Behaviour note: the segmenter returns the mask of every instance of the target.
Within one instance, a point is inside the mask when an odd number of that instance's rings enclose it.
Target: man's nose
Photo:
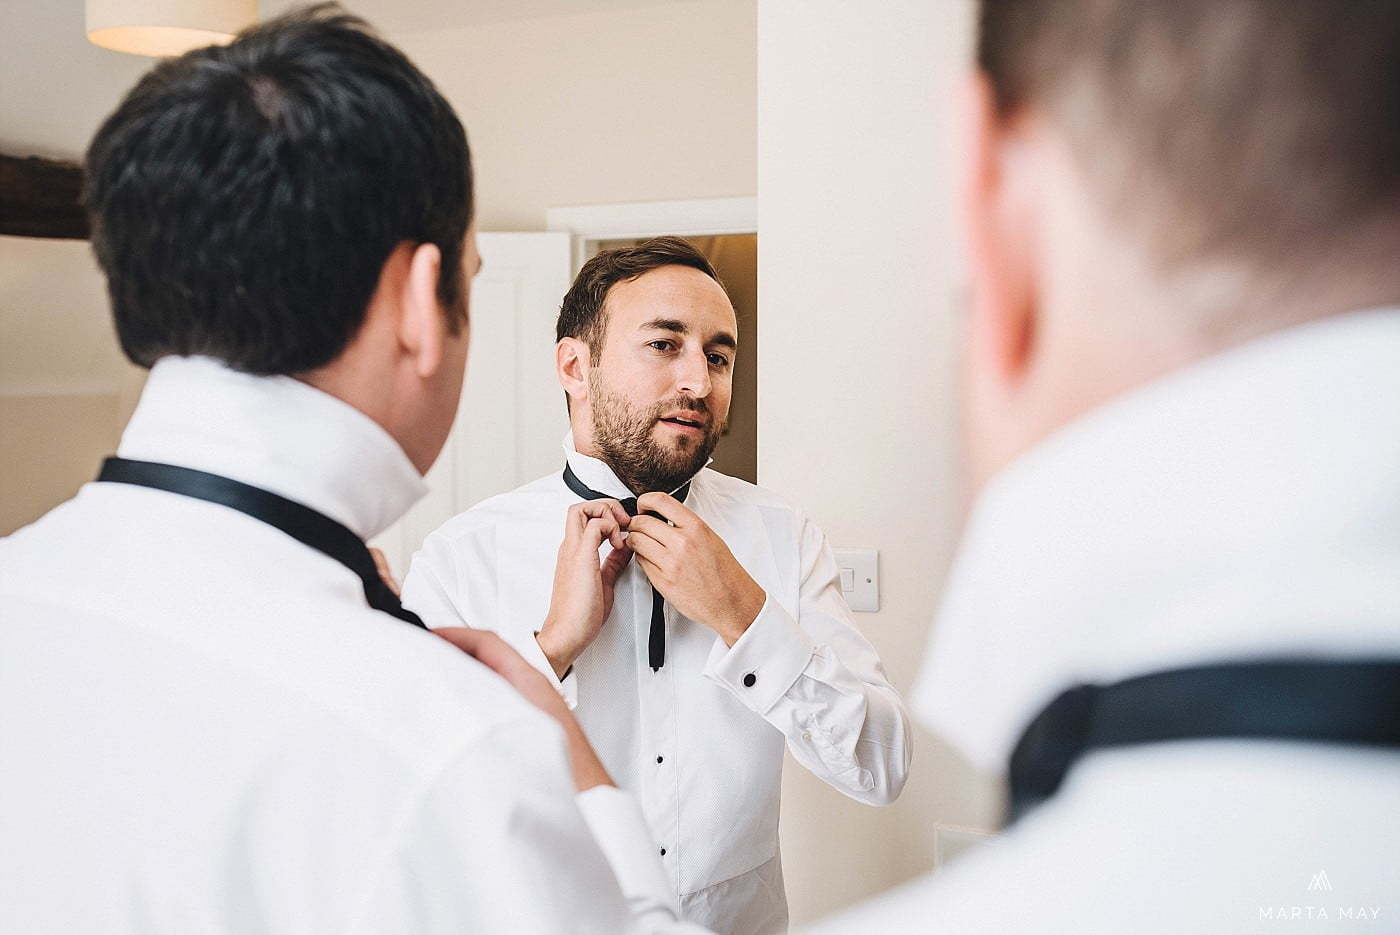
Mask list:
[[[695,352],[683,355],[680,361],[677,388],[678,392],[697,398],[703,398],[709,395],[712,389],[709,363],[705,354],[701,349]]]

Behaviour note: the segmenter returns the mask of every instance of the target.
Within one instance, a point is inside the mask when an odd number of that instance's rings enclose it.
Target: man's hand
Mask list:
[[[445,627],[432,632],[470,655],[502,677],[530,703],[556,720],[565,729],[571,766],[577,791],[581,792],[598,785],[614,785],[572,713],[549,680],[496,634],[490,631],[461,627]]]
[[[765,592],[741,566],[722,539],[692,511],[666,493],[647,493],[638,498],[639,515],[630,520],[628,542],[652,585],[685,616],[714,630],[732,647],[758,615],[766,599]],[[672,523],[640,514],[652,510]]]
[[[401,597],[400,585],[394,577],[392,570],[386,557],[382,551],[374,547],[369,547],[368,550],[374,562],[377,571],[381,579],[396,597]]]
[[[621,534],[630,522],[626,512],[616,499],[600,499],[575,504],[567,511],[564,538],[558,552],[551,603],[546,619],[537,637],[541,648],[560,678],[598,634],[612,607],[616,581],[633,554]],[[599,551],[604,541],[610,542],[614,550],[600,564]]]

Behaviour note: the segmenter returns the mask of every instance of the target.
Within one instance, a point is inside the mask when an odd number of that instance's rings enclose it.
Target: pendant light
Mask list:
[[[86,0],[86,37],[96,45],[118,51],[157,57],[175,56],[199,47],[230,42],[236,33],[257,20],[257,0]]]

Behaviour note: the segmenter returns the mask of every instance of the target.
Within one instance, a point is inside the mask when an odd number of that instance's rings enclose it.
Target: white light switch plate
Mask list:
[[[864,612],[877,612],[879,608],[878,550],[834,549],[835,558],[842,571],[841,576],[842,592],[852,610]]]

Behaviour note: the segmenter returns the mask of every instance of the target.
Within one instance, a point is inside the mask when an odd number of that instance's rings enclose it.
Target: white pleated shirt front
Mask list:
[[[705,468],[693,480],[686,505],[709,524],[768,595],[764,608],[745,634],[730,648],[711,630],[666,606],[666,664],[654,673],[646,661],[653,591],[638,562],[630,563],[617,584],[613,609],[600,634],[560,686],[619,786],[637,795],[686,918],[723,933],[768,933],[786,929],[787,913],[778,854],[779,789],[785,745],[802,765],[845,794],[872,805],[892,802],[905,783],[911,742],[904,708],[874,649],[855,626],[839,587],[839,571],[823,533],[801,510],[765,489]],[[566,511],[579,498],[563,484],[562,470],[472,508],[429,536],[407,575],[403,600],[432,626],[460,624],[497,630],[548,675],[554,675],[533,636],[545,619]],[[621,498],[632,495],[603,461],[580,454],[566,437],[563,454],[580,480],[597,492]]]

